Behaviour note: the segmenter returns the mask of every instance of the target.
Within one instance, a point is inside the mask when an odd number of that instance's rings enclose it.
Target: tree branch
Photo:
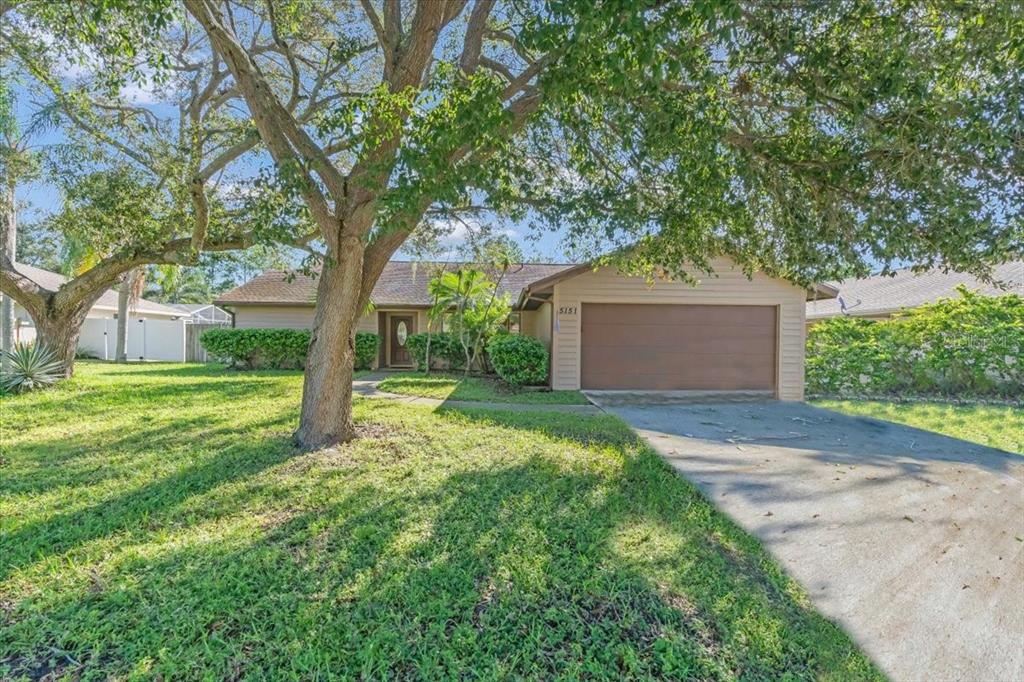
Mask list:
[[[369,0],[359,0],[362,8],[373,30],[378,42],[381,46],[385,60],[385,73],[389,73],[393,67],[394,59],[394,52],[383,27],[379,16]]]
[[[385,68],[385,79],[392,73],[399,59],[399,52],[402,40],[401,13],[401,5],[400,0],[384,0],[383,9],[383,45],[385,49],[385,55],[391,54],[390,68],[386,57]]]
[[[185,0],[186,8],[205,29],[214,48],[227,63],[247,102],[261,136],[279,167],[294,163],[306,177],[301,192],[317,222],[325,228],[337,222],[324,196],[306,169],[307,165],[313,167],[337,202],[343,198],[345,191],[345,180],[326,155],[319,150],[295,121],[291,113],[283,107],[242,46],[231,32],[221,24],[208,0]],[[297,141],[303,144],[298,152],[292,147]]]
[[[463,49],[459,59],[459,66],[466,75],[474,73],[480,61],[486,24],[494,5],[494,0],[479,0],[471,12],[463,43]]]

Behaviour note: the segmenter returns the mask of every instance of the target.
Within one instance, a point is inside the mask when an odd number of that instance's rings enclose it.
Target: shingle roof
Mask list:
[[[56,291],[69,279],[63,275],[25,264],[17,263],[13,266],[19,273],[35,282],[41,287],[50,291]],[[171,306],[139,298],[133,310],[138,313],[157,313],[180,316],[183,312]],[[118,306],[118,292],[110,288],[103,293],[93,306],[98,308],[117,311]]]
[[[316,277],[293,271],[268,270],[246,283],[221,295],[215,302],[219,305],[258,304],[283,305],[312,305],[315,298],[317,282]],[[385,267],[374,288],[371,299],[376,306],[428,306],[431,302],[426,286],[438,267],[446,267],[449,271],[458,268],[463,263],[431,263],[400,261],[390,261]],[[572,264],[537,264],[527,263],[514,265],[505,275],[499,286],[499,293],[508,293],[514,302],[520,292],[527,284],[572,267]]]
[[[970,274],[932,270],[917,275],[908,269],[898,271],[892,276],[879,275],[857,280],[847,280],[839,283],[839,298],[807,302],[807,319],[816,319],[841,315],[840,298],[846,305],[846,314],[853,316],[872,316],[889,314],[903,308],[911,308],[943,298],[958,297],[956,287],[961,284],[973,291],[993,296],[1009,293],[1024,295],[1024,261],[1011,261],[995,267],[993,275],[995,280],[1006,284],[1009,288],[1001,289],[993,284],[982,282]]]

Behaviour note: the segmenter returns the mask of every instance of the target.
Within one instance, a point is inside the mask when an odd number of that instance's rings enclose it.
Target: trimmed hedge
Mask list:
[[[200,338],[200,343],[208,353],[239,369],[271,368],[275,369],[304,367],[311,334],[309,330],[291,329],[240,329],[229,328],[207,330]],[[358,332],[355,339],[356,369],[365,369],[371,366],[379,347],[379,335],[366,332]]]
[[[377,357],[380,345],[380,338],[378,334],[367,332],[357,332],[355,335],[355,369],[359,370],[371,368],[374,361]]]
[[[498,376],[506,383],[512,386],[537,385],[546,382],[548,375],[549,354],[543,343],[532,337],[515,334],[497,334],[487,346],[487,354]]]
[[[808,392],[815,395],[842,396],[916,395],[999,396],[1018,398],[1024,396],[1024,299],[1016,295],[991,297],[974,294],[961,286],[959,299],[945,299],[903,312],[887,320],[875,321],[842,317],[825,320],[810,327],[807,342],[806,376]]]
[[[457,335],[446,332],[433,332],[430,336],[431,367],[438,368],[441,362],[445,363],[443,369],[458,369],[463,367],[465,363],[465,353]],[[426,355],[428,334],[424,333],[410,335],[407,339],[406,346],[419,371],[426,370]]]

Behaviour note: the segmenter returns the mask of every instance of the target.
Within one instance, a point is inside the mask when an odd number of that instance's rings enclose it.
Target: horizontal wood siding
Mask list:
[[[551,343],[551,304],[543,303],[535,310],[527,310],[521,312],[521,334],[539,339],[550,349]]]
[[[287,328],[298,329],[311,328],[315,311],[313,307],[297,306],[239,306],[234,309],[236,328]]]
[[[372,312],[363,316],[358,320],[356,330],[358,332],[363,332],[380,333],[378,329],[378,320],[376,312]]]
[[[298,306],[237,306],[234,310],[236,328],[280,328],[307,329],[312,327],[315,311],[314,307]],[[355,330],[378,333],[376,312],[360,317]]]
[[[650,287],[643,278],[621,276],[613,267],[589,271],[558,283],[554,287],[553,310],[555,326],[552,342],[552,384],[555,389],[579,389],[581,385],[581,316],[583,303],[692,304],[776,306],[778,318],[777,361],[777,396],[784,400],[803,400],[803,386],[805,292],[792,284],[760,274],[749,279],[728,258],[714,261],[715,274],[711,276],[693,272],[698,281],[695,286],[679,281],[659,281]]]

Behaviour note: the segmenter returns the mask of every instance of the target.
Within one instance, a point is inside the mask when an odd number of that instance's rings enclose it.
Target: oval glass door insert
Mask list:
[[[400,321],[397,326],[396,333],[396,337],[399,345],[404,346],[406,342],[407,336],[407,329],[405,321]]]

